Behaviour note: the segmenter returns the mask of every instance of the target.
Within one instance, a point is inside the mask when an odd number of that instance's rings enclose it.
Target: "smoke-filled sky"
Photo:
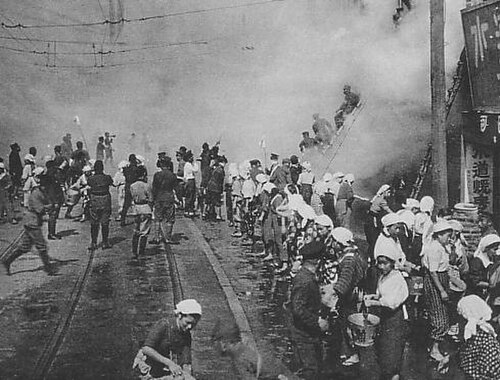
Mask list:
[[[1,156],[7,156],[9,143],[16,140],[25,148],[36,144],[47,154],[66,132],[71,132],[76,140],[82,136],[72,119],[79,115],[92,155],[97,137],[108,130],[117,134],[117,156],[126,157],[128,136],[134,131],[139,139],[147,132],[154,150],[165,145],[171,155],[180,144],[197,151],[204,141],[212,143],[221,138],[222,150],[232,162],[262,156],[258,143],[265,134],[267,150],[289,155],[296,152],[302,131],[310,130],[313,112],[329,119],[342,100],[342,85],[349,82],[367,103],[330,170],[348,170],[366,178],[388,163],[404,164],[419,159],[429,138],[430,117],[429,62],[429,1],[414,0],[415,8],[396,30],[391,22],[396,0],[366,0],[363,11],[348,6],[350,0],[284,0],[259,5],[188,14],[143,22],[125,24],[122,28],[105,26],[60,28],[0,29],[0,46],[24,50],[53,51],[55,44],[34,40],[95,42],[97,51],[103,41],[103,50],[145,49],[102,56],[104,68],[92,68],[95,62],[100,65],[100,56],[79,54],[93,52],[92,45],[56,43],[56,55],[21,53],[0,48],[2,89],[0,97]],[[97,21],[120,15],[120,2],[126,19],[261,2],[257,0],[91,0],[84,2],[45,0],[18,0],[0,3],[0,20],[6,23],[43,24]],[[459,11],[465,1],[447,0],[446,48],[447,70],[450,78],[463,45]],[[150,46],[181,42],[180,46]],[[45,69],[46,62],[55,63],[56,68]]]

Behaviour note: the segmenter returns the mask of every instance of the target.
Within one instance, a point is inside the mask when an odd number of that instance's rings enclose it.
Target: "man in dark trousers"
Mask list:
[[[13,197],[17,198],[18,191],[21,187],[21,180],[23,169],[23,167],[19,152],[20,152],[21,148],[17,143],[10,144],[11,151],[9,155],[9,172],[11,176],[12,184],[13,185],[12,192]]]
[[[122,227],[126,225],[126,218],[128,210],[132,204],[132,198],[131,194],[130,189],[131,184],[137,181],[138,177],[138,162],[135,154],[130,154],[128,159],[129,163],[123,170],[123,172],[125,179],[125,187],[124,189],[125,193],[125,197],[123,207],[121,212],[120,225]]]
[[[152,188],[152,195],[154,207],[154,219],[158,222],[162,236],[166,244],[172,244],[172,233],[175,220],[175,205],[177,200],[175,192],[175,189],[177,185],[177,178],[173,171],[173,164],[170,157],[165,156],[159,159],[157,165],[162,170],[155,173],[153,177]]]
[[[321,375],[322,350],[321,337],[329,328],[328,321],[321,317],[320,312],[322,308],[320,289],[316,274],[320,259],[325,254],[325,247],[323,243],[317,241],[313,241],[305,245],[299,252],[303,259],[302,267],[292,281],[291,298],[291,302],[290,309],[292,317],[291,334],[295,359],[300,368],[300,377],[307,380],[319,379]]]
[[[111,176],[104,173],[104,166],[103,161],[97,160],[94,165],[94,175],[90,176],[88,180],[90,203],[89,212],[91,224],[91,243],[89,247],[89,251],[94,251],[97,247],[97,242],[99,231],[99,227],[101,227],[102,239],[102,249],[108,249],[112,247],[108,240],[109,234],[109,225],[111,214],[111,197],[109,187],[113,185],[113,180]]]
[[[51,240],[61,239],[60,235],[56,233],[56,225],[60,210],[64,201],[64,194],[62,188],[63,185],[60,181],[61,178],[59,173],[59,169],[54,160],[48,160],[46,164],[47,171],[46,175],[49,181],[46,187],[46,194],[52,206],[49,212],[48,231],[48,239]]]
[[[52,207],[45,193],[49,179],[44,174],[43,168],[36,168],[33,173],[33,178],[37,184],[32,191],[28,200],[27,210],[23,218],[24,228],[21,239],[16,248],[1,259],[1,261],[8,275],[10,275],[10,266],[17,258],[30,251],[33,245],[35,246],[43,263],[45,271],[50,275],[55,275],[55,270],[51,262],[47,250],[47,243],[44,238],[42,233],[43,215]]]

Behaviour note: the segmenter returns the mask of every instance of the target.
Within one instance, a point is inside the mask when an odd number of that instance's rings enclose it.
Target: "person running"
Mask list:
[[[7,274],[10,275],[10,267],[15,260],[24,254],[31,251],[31,247],[35,246],[44,266],[44,270],[50,275],[54,275],[56,272],[54,267],[50,260],[48,253],[47,243],[43,236],[42,230],[43,216],[46,212],[50,210],[51,205],[46,193],[46,187],[50,181],[44,174],[44,169],[40,167],[34,169],[33,174],[35,185],[28,199],[27,209],[23,218],[24,228],[21,239],[16,248],[6,255],[1,260]]]
[[[101,227],[102,239],[102,249],[108,249],[112,247],[108,240],[109,234],[109,225],[111,213],[111,195],[108,188],[113,185],[113,180],[111,176],[104,173],[104,165],[101,160],[97,160],[94,165],[94,174],[88,180],[90,203],[89,211],[91,223],[91,243],[89,247],[89,251],[93,251],[97,249],[97,242],[99,231],[99,227]]]

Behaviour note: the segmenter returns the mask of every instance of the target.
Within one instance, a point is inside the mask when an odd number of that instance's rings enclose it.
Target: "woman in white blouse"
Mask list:
[[[376,294],[366,295],[364,303],[368,307],[378,307],[379,311],[378,314],[381,320],[380,325],[380,331],[377,341],[377,354],[382,376],[382,379],[398,380],[402,361],[405,342],[405,332],[406,328],[404,307],[404,303],[409,294],[406,282],[400,271],[394,268],[399,257],[395,250],[388,250],[385,252],[375,252],[375,258],[377,262],[377,266],[381,273],[378,283]]]

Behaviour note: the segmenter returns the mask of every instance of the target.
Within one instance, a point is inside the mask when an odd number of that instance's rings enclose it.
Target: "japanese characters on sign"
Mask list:
[[[500,0],[498,1],[485,3],[485,6],[479,6],[462,10],[462,18],[471,88],[473,105],[474,108],[484,108],[491,107],[500,108],[500,62],[498,58],[500,51]]]
[[[466,144],[466,166],[470,201],[478,205],[479,210],[493,212],[493,153],[491,148],[485,146]]]

